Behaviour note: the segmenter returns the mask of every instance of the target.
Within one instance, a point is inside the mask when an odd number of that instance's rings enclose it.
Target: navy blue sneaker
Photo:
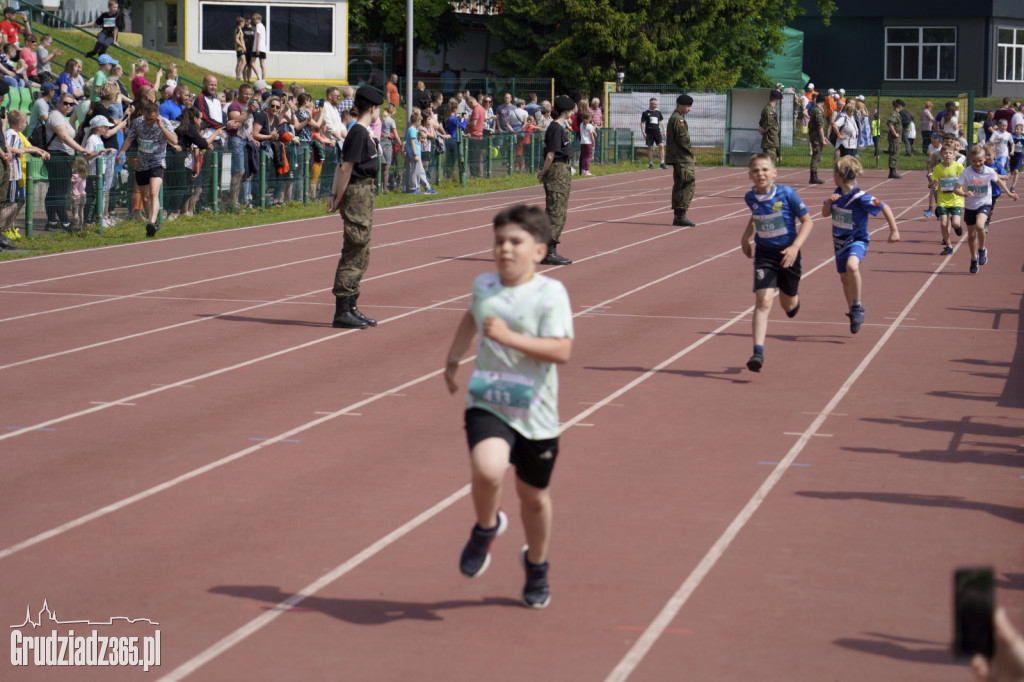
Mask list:
[[[527,607],[539,609],[547,607],[551,599],[551,594],[547,578],[549,563],[545,562],[539,565],[530,563],[527,557],[528,545],[521,548],[520,559],[526,573],[526,582],[521,595],[522,603]]]
[[[499,510],[497,514],[497,525],[493,528],[485,530],[480,528],[478,524],[474,524],[470,539],[465,546],[460,557],[460,571],[467,577],[474,578],[482,574],[487,568],[490,562],[490,547],[494,539],[505,532],[508,526],[508,519],[504,512]]]
[[[979,267],[979,262],[975,259],[970,260],[970,265],[969,272],[972,274],[977,274]]]
[[[854,334],[858,333],[865,318],[864,314],[865,310],[862,306],[858,305],[859,306],[852,306],[849,313],[846,314],[850,319],[850,331]]]
[[[437,194],[439,193],[435,190],[431,188],[431,189],[426,190],[425,194]]]
[[[753,372],[760,372],[764,362],[764,356],[759,353],[754,353],[747,362],[747,369]]]
[[[983,266],[987,264],[988,260],[987,248],[981,248],[978,252],[979,257],[978,260],[978,265]]]

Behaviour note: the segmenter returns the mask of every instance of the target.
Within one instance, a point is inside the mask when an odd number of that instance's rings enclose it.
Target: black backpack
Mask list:
[[[49,143],[52,142],[54,136],[46,137],[46,122],[40,121],[33,130],[29,136],[28,139],[31,145],[43,150],[47,150]]]

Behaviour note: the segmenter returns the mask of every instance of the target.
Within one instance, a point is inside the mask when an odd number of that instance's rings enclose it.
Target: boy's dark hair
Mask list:
[[[816,103],[824,103],[826,99],[826,95],[822,94],[818,94],[815,98]]]
[[[532,236],[537,243],[546,244],[550,241],[551,229],[550,221],[545,211],[537,207],[521,204],[510,207],[498,213],[494,218],[494,230],[509,224],[517,224]]]

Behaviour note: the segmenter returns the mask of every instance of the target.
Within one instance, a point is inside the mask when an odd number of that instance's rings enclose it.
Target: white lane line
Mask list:
[[[334,412],[325,413],[320,417],[255,445],[193,470],[151,488],[87,514],[0,551],[0,560],[27,548],[109,514],[210,471],[260,450],[284,439],[290,438],[336,417],[349,415],[359,408],[393,394],[400,395],[404,390],[443,373],[443,369],[438,369],[411,381],[379,393]],[[648,283],[592,306],[596,308],[608,305],[647,288]],[[189,379],[175,384],[165,385],[141,395],[148,395],[196,379]],[[592,406],[580,415],[590,414],[600,406],[611,402],[610,398]],[[442,305],[458,299],[466,298],[471,294],[466,294],[447,301],[440,301],[435,305]],[[680,269],[674,274],[681,274],[698,266],[694,264]],[[601,253],[576,261],[581,262],[600,257]],[[85,414],[98,411],[103,407],[97,407],[78,414]],[[347,330],[334,335],[330,338],[360,330]],[[27,432],[40,426],[24,427],[19,432]],[[691,344],[694,348],[702,344],[704,340]],[[461,364],[469,363],[473,358],[465,358]],[[379,321],[383,324],[398,317]],[[574,316],[585,314],[588,310],[583,310]],[[676,232],[693,228],[681,227]],[[658,237],[642,240],[651,242]],[[722,254],[734,251],[737,246]],[[643,376],[653,376],[652,371]],[[632,245],[619,247],[624,250]],[[217,370],[213,375],[225,370]],[[635,379],[631,385],[639,383]],[[131,400],[134,396],[121,400]],[[621,395],[621,391],[612,395]],[[710,262],[714,257],[703,262]],[[287,350],[277,352],[283,354]],[[64,419],[52,420],[58,422]]]
[[[832,412],[845,397],[852,386],[861,376],[895,332],[902,321],[918,302],[946,265],[944,261],[929,277],[907,304],[899,316],[886,330],[881,337],[848,377],[819,414],[803,432],[795,443],[693,570],[618,664],[605,679],[605,682],[622,682],[630,676],[712,569],[767,497]]]
[[[45,315],[146,296],[151,294],[218,281],[305,264],[320,260],[337,259],[337,252],[319,256],[281,263],[276,263],[269,266],[221,275],[193,281],[174,284],[159,288],[110,297],[58,308],[39,311],[0,319],[0,323],[8,322]],[[473,231],[489,227],[490,222],[440,233],[436,233],[378,245],[376,249],[391,247]],[[589,205],[573,209],[578,212],[596,209],[601,204],[608,204],[610,200],[598,200]],[[609,222],[609,220],[600,222],[566,231],[573,232]],[[39,283],[38,281],[7,286],[25,286]],[[647,206],[651,202],[638,202],[638,204]],[[78,275],[65,276],[73,277]]]

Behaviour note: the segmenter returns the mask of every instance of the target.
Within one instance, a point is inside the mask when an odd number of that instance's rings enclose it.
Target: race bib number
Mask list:
[[[659,124],[660,119],[657,117],[650,117],[648,120],[648,125],[654,127],[658,126]]]
[[[116,18],[108,17],[103,18],[103,28],[116,28]]]
[[[476,370],[471,377],[469,388],[469,394],[482,401],[496,406],[527,410],[532,399],[534,382],[530,379],[516,374]]]
[[[969,184],[967,189],[973,193],[975,197],[983,197],[989,195],[990,185],[988,182],[985,182],[981,184]]]
[[[939,179],[940,189],[943,192],[948,193],[952,192],[955,188],[957,183],[957,178],[953,176],[944,176]]]
[[[833,206],[831,215],[834,228],[845,231],[850,231],[853,227],[853,218],[852,211],[848,209]]]
[[[1016,154],[1020,154],[1024,153],[1024,143],[1017,143],[1015,146],[1015,152]]]
[[[141,153],[150,154],[154,154],[156,144],[154,140],[151,140],[139,138],[138,143],[139,149]]]
[[[787,235],[787,229],[783,215],[778,213],[769,215],[753,215],[757,236],[763,238],[772,238]]]

